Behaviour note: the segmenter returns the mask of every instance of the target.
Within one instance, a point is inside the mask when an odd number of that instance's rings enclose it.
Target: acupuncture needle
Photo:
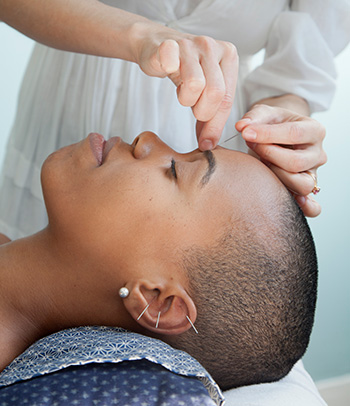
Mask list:
[[[235,134],[224,141],[222,142],[225,143],[231,140],[241,134],[239,132]]]

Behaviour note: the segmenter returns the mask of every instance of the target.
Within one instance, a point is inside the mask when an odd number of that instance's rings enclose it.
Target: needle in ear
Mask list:
[[[137,320],[138,321],[143,315],[147,310],[151,303],[148,303],[147,305],[138,317]]]
[[[198,333],[198,331],[188,316],[186,314],[186,317],[189,322],[196,333],[197,335]]]
[[[161,312],[159,310],[158,315],[155,328],[158,328],[160,316]]]

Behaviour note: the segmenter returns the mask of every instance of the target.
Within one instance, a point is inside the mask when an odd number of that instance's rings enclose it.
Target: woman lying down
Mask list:
[[[49,221],[47,227],[35,235],[0,246],[0,385],[0,403],[17,397],[22,400],[34,395],[46,404],[74,404],[72,399],[91,405],[91,399],[104,399],[101,404],[151,404],[163,396],[164,404],[209,405],[221,402],[221,394],[213,380],[224,390],[245,385],[276,381],[285,376],[302,356],[307,348],[314,318],[317,278],[317,262],[311,233],[301,212],[289,193],[272,172],[256,159],[246,154],[218,147],[213,151],[177,154],[152,133],[144,132],[130,146],[116,136],[105,142],[100,134],[91,134],[82,142],[62,148],[48,157],[42,168],[42,186]]]

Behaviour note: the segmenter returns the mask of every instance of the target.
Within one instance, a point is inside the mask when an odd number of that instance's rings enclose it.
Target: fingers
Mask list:
[[[289,110],[271,106],[259,105],[254,108],[250,111],[236,124],[236,128],[240,131],[247,144],[262,160],[279,167],[285,171],[297,173],[306,171],[320,166],[326,163],[327,157],[323,149],[322,144],[325,137],[325,131],[323,126],[315,120],[294,113]]]
[[[146,45],[141,53],[139,65],[147,75],[161,77],[168,76],[176,85],[179,102],[185,106],[191,107],[198,123],[197,128],[197,134],[200,150],[213,149],[217,144],[232,108],[238,73],[238,57],[236,49],[233,44],[222,41],[217,41],[207,36],[195,36],[179,33],[172,30],[171,35],[179,38],[165,40],[156,48]]]
[[[299,173],[291,173],[273,165],[269,165],[270,168],[287,188],[291,191],[295,199],[299,205],[303,212],[305,216],[310,217],[314,217],[318,216],[321,212],[321,205],[308,195],[313,191],[315,186],[315,182],[313,178],[309,174],[305,172]],[[316,170],[311,171],[316,177]]]
[[[320,204],[316,201],[309,195],[313,190],[315,186],[314,180],[312,178],[309,174],[305,172],[301,173],[290,173],[285,171],[278,167],[271,165],[270,168],[287,188],[291,191],[296,201],[302,210],[305,216],[310,217],[314,217],[318,216],[321,212],[321,208]]]
[[[190,107],[195,106],[206,86],[207,79],[200,63],[199,56],[193,49],[193,42],[188,39],[181,41],[181,62],[180,71],[177,77],[171,75],[169,76],[173,81],[177,87],[177,92],[179,101],[182,105]],[[218,79],[221,79],[220,75]]]
[[[309,145],[318,144],[320,148],[325,137],[325,129],[320,123],[313,119],[293,113],[289,110],[281,108],[264,105],[258,105],[253,108],[240,120],[236,124],[237,130],[241,132],[243,137],[246,141],[262,144],[303,145]],[[321,158],[326,159],[325,154]]]
[[[205,79],[205,86],[198,99],[192,107],[193,112],[198,121],[210,121],[218,110],[226,92],[226,86],[225,81],[221,67],[217,60],[219,58],[208,57],[208,56],[202,60],[201,66]]]
[[[237,78],[238,62],[237,52],[235,48],[232,44],[220,41],[216,41],[209,37],[202,36],[179,41],[180,53],[180,73],[181,83],[174,83],[180,87],[178,93],[180,102],[184,105],[192,107],[196,118],[200,121],[207,121],[214,117],[215,113],[219,108],[226,94],[228,93],[233,94]],[[196,97],[186,94],[195,92]],[[229,85],[233,90],[227,91]]]
[[[217,105],[212,107],[212,109],[215,113],[212,118],[206,121],[199,132],[198,129],[201,128],[197,125],[197,136],[199,147],[202,151],[209,149],[215,148],[219,141],[224,127],[232,109],[236,87],[238,74],[238,57],[235,47],[229,43],[225,43],[225,53],[223,58],[221,59],[220,66],[224,83],[224,93]],[[209,89],[207,93],[203,93],[200,100],[204,105],[210,105],[209,100],[211,96]],[[194,113],[197,119],[196,111]]]
[[[247,142],[248,147],[252,149],[262,160],[268,162],[285,170],[285,171],[297,173],[309,170],[312,168],[317,168],[325,163],[327,158],[325,152],[317,146],[311,146],[299,149],[294,149],[272,144],[260,144]]]
[[[320,143],[324,140],[325,136],[324,127],[314,120],[305,117],[303,121],[280,123],[282,124],[246,125],[242,132],[242,137],[247,141],[249,141],[267,144],[271,143],[271,144],[275,143],[287,145],[300,145]]]
[[[327,156],[323,149],[322,144],[325,137],[325,128],[315,120],[276,106],[258,105],[253,108],[240,120],[236,124],[236,129],[241,132],[248,146],[277,176],[292,193],[306,216],[314,217],[320,214],[321,206],[308,195],[316,189],[316,180],[307,171],[316,176],[316,169],[327,162]]]
[[[222,101],[219,108],[216,113],[214,117],[210,120],[201,124],[202,125],[197,125],[196,130],[199,148],[202,152],[203,151],[215,148],[219,141],[226,122],[230,114],[233,102],[233,95],[227,94]]]
[[[238,131],[242,131],[245,126],[249,123],[260,124],[267,124],[265,123],[275,124],[283,122],[289,119],[291,115],[291,111],[281,108],[274,106],[270,106],[262,104],[259,104],[254,106],[244,115],[242,119],[238,121],[236,126]]]
[[[214,148],[217,144],[232,108],[238,73],[238,58],[236,48],[228,42],[216,41],[210,37],[199,36],[190,38],[184,38],[178,41],[180,66],[178,70],[174,71],[168,75],[177,87],[177,94],[180,103],[185,106],[192,107],[194,115],[198,122],[197,127],[197,136],[199,143],[199,148],[203,150]],[[159,52],[159,59],[163,69],[169,69],[169,65],[175,67],[175,62],[167,64],[165,60],[168,54],[175,55],[175,50],[171,41],[164,41],[161,46]]]
[[[242,136],[246,141],[269,144],[275,143],[287,145],[297,145],[321,143],[325,137],[325,128],[317,121],[308,117],[300,116],[292,113],[288,110],[274,107],[264,106],[253,108],[253,109],[245,115],[243,119],[236,123],[236,127],[238,131],[242,132]]]
[[[200,150],[213,149],[217,144],[232,108],[238,73],[238,58],[237,51],[233,44],[223,41],[218,41],[206,36],[196,36],[180,32],[157,25],[151,24],[150,29],[145,37],[136,53],[136,59],[140,67],[147,75],[159,77],[167,76],[176,84],[178,99],[181,104],[192,108],[194,115],[197,120],[197,136]]]
[[[209,149],[215,148],[220,139],[223,129],[230,114],[232,108],[237,81],[238,73],[238,58],[236,58],[233,49],[229,57],[222,59],[220,65],[224,80],[225,88],[225,93],[214,116],[202,126],[201,131],[199,131],[197,126],[197,135],[199,147],[202,151]]]
[[[255,123],[256,125],[263,124],[276,124],[288,121],[298,120],[300,116],[287,109],[275,106],[271,106],[264,104],[257,104],[252,107],[236,124],[237,130],[241,132],[246,125]]]
[[[321,212],[321,205],[309,196],[301,196],[295,195],[297,196],[294,196],[296,201],[299,205],[303,212],[305,216],[310,217],[314,217],[318,216]]]
[[[315,186],[315,182],[312,177],[307,172],[295,173],[288,172],[276,166],[272,165],[268,165],[269,167],[276,175],[287,188],[292,192],[299,195],[305,196],[311,193]],[[313,173],[315,174],[316,172],[314,169]]]
[[[208,43],[203,48],[205,53],[202,57],[200,61],[206,81],[203,91],[193,108],[194,116],[200,121],[209,121],[216,115],[217,110],[231,109],[235,90],[238,70],[238,60],[234,46],[229,43],[219,42],[209,39]]]

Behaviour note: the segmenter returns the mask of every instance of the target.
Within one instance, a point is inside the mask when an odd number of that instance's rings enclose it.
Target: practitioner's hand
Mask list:
[[[317,168],[326,163],[327,157],[322,145],[325,135],[325,128],[315,120],[305,116],[297,114],[287,109],[262,105],[255,105],[236,125],[237,130],[241,132],[247,144],[260,158],[279,178],[294,195],[305,215],[312,218],[320,214],[321,206],[309,196],[315,186],[315,181],[307,171],[311,172],[315,177]]]
[[[236,49],[231,43],[220,41],[207,37],[182,33],[158,23],[153,22],[142,16],[96,1],[83,1],[39,0],[35,1],[17,0],[6,1],[0,0],[1,19],[9,25],[39,42],[52,47],[68,51],[126,60],[136,62],[147,75],[162,77],[168,76],[176,85],[180,104],[192,107],[194,115],[198,121],[197,134],[200,150],[212,149],[218,142],[232,106],[237,78],[238,60]]]
[[[158,26],[146,36],[136,58],[141,68],[147,75],[161,77],[169,77],[177,87],[178,100],[182,105],[191,107],[197,120],[196,132],[200,150],[206,150],[214,148],[218,142],[225,124],[229,116],[233,103],[238,71],[238,56],[235,48],[230,42],[217,41],[209,37],[185,34],[166,28],[160,30]]]

